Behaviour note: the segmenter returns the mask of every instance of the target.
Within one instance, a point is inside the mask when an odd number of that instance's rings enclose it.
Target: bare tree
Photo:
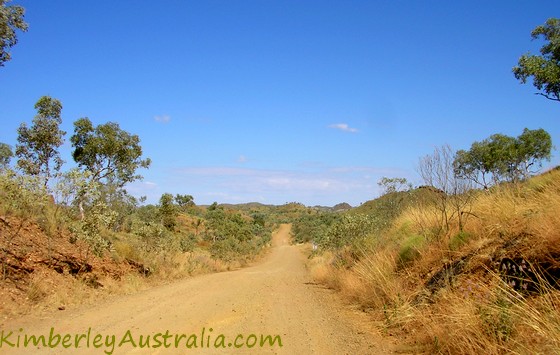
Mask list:
[[[443,232],[447,233],[450,229],[450,223],[453,219],[457,218],[459,226],[459,230],[463,231],[464,225],[466,218],[470,213],[470,209],[472,202],[472,181],[460,177],[455,174],[453,164],[455,155],[449,145],[443,145],[435,148],[433,154],[424,156],[420,159],[418,167],[418,172],[426,185],[433,188],[435,197],[428,199],[431,201],[438,212],[440,223],[438,233],[438,238]]]

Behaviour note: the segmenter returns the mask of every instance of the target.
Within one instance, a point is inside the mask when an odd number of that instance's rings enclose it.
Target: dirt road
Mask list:
[[[365,316],[344,306],[333,292],[313,283],[305,267],[305,258],[300,247],[289,244],[290,225],[282,225],[273,237],[273,246],[267,256],[256,265],[239,270],[196,277],[109,301],[94,307],[62,311],[50,318],[37,320],[29,317],[11,322],[2,328],[0,353],[29,353],[37,350],[33,344],[23,345],[25,337],[44,335],[47,348],[39,347],[48,353],[179,354],[249,354],[263,353],[280,354],[378,354],[387,352]],[[266,342],[260,347],[261,334]],[[140,335],[145,347],[140,348]],[[150,335],[149,347],[144,343]],[[66,350],[62,345],[70,345]]]

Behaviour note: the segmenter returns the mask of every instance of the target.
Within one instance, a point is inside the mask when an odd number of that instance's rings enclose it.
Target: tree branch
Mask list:
[[[535,95],[540,95],[550,100],[555,101],[560,101],[560,97],[555,98],[543,93],[535,93]]]

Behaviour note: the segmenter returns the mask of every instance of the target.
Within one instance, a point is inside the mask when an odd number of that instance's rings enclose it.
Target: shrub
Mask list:
[[[336,249],[348,245],[354,248],[359,248],[365,240],[376,228],[376,224],[377,220],[371,216],[364,214],[359,214],[355,215],[344,215],[338,223],[333,223],[330,227],[320,239],[319,244],[331,249]]]
[[[417,235],[412,235],[403,241],[400,247],[397,258],[397,265],[400,267],[406,266],[422,256],[421,255],[420,251],[426,242],[425,238],[421,236]]]

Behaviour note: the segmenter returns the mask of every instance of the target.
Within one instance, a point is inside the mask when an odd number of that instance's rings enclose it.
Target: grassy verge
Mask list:
[[[340,292],[351,302],[371,313],[372,318],[385,334],[399,337],[403,345],[401,350],[419,353],[503,354],[560,353],[560,217],[560,171],[554,171],[531,179],[523,184],[498,186],[487,192],[479,191],[474,198],[461,231],[456,220],[451,220],[448,233],[437,235],[431,232],[441,227],[435,213],[420,203],[412,203],[393,219],[387,229],[373,230],[357,245],[352,235],[344,248],[331,248],[316,255],[310,260],[311,271],[317,280]]]

